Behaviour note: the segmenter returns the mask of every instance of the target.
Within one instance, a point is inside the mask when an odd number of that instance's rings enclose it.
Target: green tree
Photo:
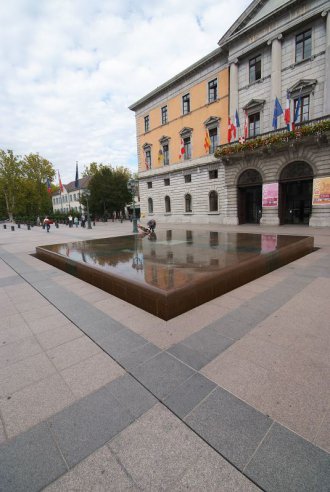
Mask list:
[[[34,216],[42,214],[49,213],[52,209],[51,199],[47,189],[47,179],[51,182],[55,177],[56,173],[51,162],[37,154],[31,154],[24,156],[22,168],[25,180],[25,197],[28,197],[28,201],[27,206],[29,210],[27,214]]]
[[[112,213],[115,211],[123,211],[127,203],[131,202],[131,195],[127,188],[127,183],[131,176],[130,172],[127,168],[121,167],[114,168],[110,165],[104,165],[102,164],[94,166],[95,163],[88,168],[92,171],[92,177],[88,187],[90,192],[89,203],[90,211],[93,213],[101,216]],[[82,198],[83,205],[86,206],[86,200]]]
[[[21,160],[20,156],[15,156],[12,150],[5,151],[0,148],[0,192],[3,196],[5,201],[6,211],[10,220],[12,220],[17,209],[17,204],[19,203],[18,198],[21,192],[23,180],[22,160]]]

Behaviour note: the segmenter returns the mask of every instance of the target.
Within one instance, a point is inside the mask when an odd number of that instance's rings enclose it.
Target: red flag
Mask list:
[[[60,172],[58,170],[58,178],[60,191],[63,192],[64,190],[61,180],[60,176]]]
[[[47,178],[47,190],[50,195],[52,193],[51,186],[49,178]]]
[[[206,153],[208,152],[211,146],[211,143],[209,133],[207,129],[206,131],[204,143],[204,146]]]
[[[248,137],[248,116],[246,112],[245,111],[244,127],[244,136],[246,140]]]
[[[228,142],[230,143],[233,137],[236,138],[236,128],[234,124],[232,122],[230,117],[228,117]]]
[[[185,152],[184,143],[184,141],[181,137],[181,146],[180,150],[179,159],[180,159],[184,156]]]

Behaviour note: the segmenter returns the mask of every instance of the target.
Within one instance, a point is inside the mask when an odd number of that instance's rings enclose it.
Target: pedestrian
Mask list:
[[[77,216],[74,218],[74,223],[76,227],[77,228],[79,224],[79,220]]]
[[[70,228],[73,226],[73,218],[71,214],[68,216],[69,229]]]
[[[41,224],[40,218],[38,215],[36,222],[37,226],[40,226]]]
[[[46,216],[43,222],[45,227],[48,233],[50,230],[50,222],[48,216]]]

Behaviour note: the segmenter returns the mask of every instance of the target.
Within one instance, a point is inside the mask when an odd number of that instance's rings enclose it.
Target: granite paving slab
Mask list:
[[[220,453],[241,470],[242,470],[251,457],[269,429],[272,423],[271,419],[264,415],[226,391],[220,388],[216,389],[198,406],[183,420],[209,443]]]
[[[245,472],[248,476],[257,482],[262,488],[268,492],[276,492],[280,491],[293,492],[329,492],[330,488],[330,455],[287,429],[278,424],[274,423],[269,432],[246,467]]]

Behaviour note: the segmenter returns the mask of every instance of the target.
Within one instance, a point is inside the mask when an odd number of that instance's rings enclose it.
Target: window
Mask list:
[[[184,147],[184,160],[186,160],[191,159],[191,140],[190,136],[183,139]]]
[[[312,47],[311,40],[312,42],[311,35],[311,29],[308,30],[296,36],[296,59],[295,57],[296,62],[298,62],[308,58],[311,57],[311,51]]]
[[[150,189],[152,188],[152,182],[147,182],[147,186],[149,190]]]
[[[148,115],[144,117],[144,131],[147,132],[149,131],[149,128],[150,124],[149,115]]]
[[[249,115],[249,137],[254,137],[260,134],[260,113],[254,113],[256,114]]]
[[[165,211],[166,213],[170,213],[171,211],[171,203],[170,198],[169,196],[165,196]]]
[[[76,194],[73,195],[73,200],[76,201]]]
[[[211,144],[209,149],[209,153],[212,154],[214,153],[218,144],[218,133],[217,128],[213,128],[209,130],[209,135]]]
[[[183,110],[183,114],[186,114],[190,112],[190,94],[187,94],[182,97]]]
[[[167,123],[168,121],[168,115],[167,106],[165,106],[161,108],[161,121],[163,125]]]
[[[170,186],[170,179],[169,178],[165,178],[164,181],[164,186]]]
[[[210,212],[217,212],[218,210],[218,193],[215,191],[211,191],[209,195],[209,208]]]
[[[310,120],[309,119],[309,95],[307,95],[300,98],[300,104],[299,104],[297,117],[295,119],[295,123],[299,123]],[[299,98],[298,98],[294,100],[294,114],[296,117],[296,114]]]
[[[163,164],[165,165],[169,165],[169,148],[168,144],[164,144],[166,145],[163,145]]]
[[[151,214],[153,213],[153,202],[152,198],[148,198],[148,213]]]
[[[213,102],[217,100],[217,79],[211,80],[213,81],[208,82],[208,101],[209,103]]]
[[[151,152],[150,148],[145,150],[145,165],[147,170],[150,169],[151,169]]]
[[[191,213],[192,211],[192,198],[190,194],[186,194],[185,197],[185,212],[187,213]]]
[[[167,230],[166,233],[166,239],[167,241],[171,241],[172,239],[172,230]]]
[[[257,80],[261,79],[261,55],[259,55],[249,60],[249,83],[253,83]]]
[[[191,181],[191,174],[188,174],[184,176],[184,179],[185,183],[190,183]]]
[[[209,179],[217,179],[218,177],[218,170],[216,169],[214,170],[210,170],[209,173]]]

